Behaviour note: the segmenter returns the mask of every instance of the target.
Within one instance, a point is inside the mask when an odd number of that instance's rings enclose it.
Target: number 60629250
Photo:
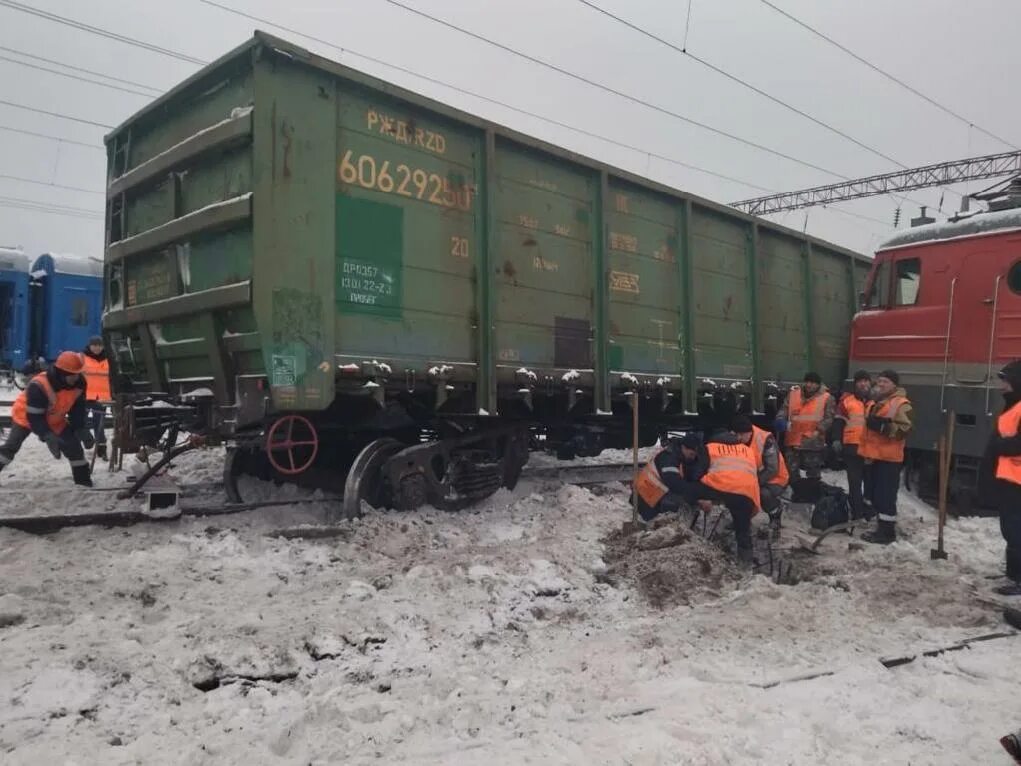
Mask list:
[[[412,168],[402,163],[392,168],[389,161],[380,162],[370,155],[354,155],[350,149],[344,153],[338,168],[338,177],[341,183],[419,199],[440,206],[470,211],[475,191],[468,185],[453,185],[450,181],[435,173],[430,173],[418,168]]]

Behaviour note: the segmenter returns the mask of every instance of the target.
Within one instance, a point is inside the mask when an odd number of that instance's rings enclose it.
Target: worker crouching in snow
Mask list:
[[[665,446],[645,465],[636,482],[639,511],[642,518],[647,521],[662,513],[678,511],[686,502],[685,498],[690,492],[689,486],[701,479],[708,467],[708,455],[699,438],[692,433],[680,438],[669,438]]]
[[[790,477],[785,460],[773,435],[769,432],[756,426],[746,416],[736,416],[731,424],[731,430],[740,442],[751,447],[755,453],[757,464],[761,506],[766,511],[774,525],[778,528],[781,509],[780,497],[789,484]]]
[[[90,449],[94,442],[92,435],[85,427],[86,403],[86,384],[82,374],[83,364],[81,354],[65,351],[58,356],[56,361],[48,370],[34,376],[15,401],[11,411],[12,427],[5,443],[0,446],[0,471],[10,463],[30,434],[35,433],[47,446],[55,459],[65,456],[70,462],[74,482],[79,485],[92,487],[90,467],[84,457],[83,442]]]
[[[709,511],[713,504],[723,505],[731,512],[737,545],[737,556],[740,563],[753,563],[751,520],[760,507],[760,498],[756,457],[753,448],[743,443],[731,433],[723,433],[705,446],[700,446],[696,438],[690,435],[681,440],[671,440],[671,446],[677,451],[667,457],[670,448],[665,449],[646,465],[636,482],[642,519],[648,520],[661,513],[679,509],[683,505]]]

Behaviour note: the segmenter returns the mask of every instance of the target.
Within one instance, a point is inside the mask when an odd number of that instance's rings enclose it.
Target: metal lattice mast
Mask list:
[[[1021,150],[941,163],[795,191],[774,194],[730,203],[734,207],[755,216],[867,197],[947,185],[968,181],[993,178],[1021,173]]]

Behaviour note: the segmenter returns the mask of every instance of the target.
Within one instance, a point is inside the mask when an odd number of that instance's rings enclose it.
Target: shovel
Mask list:
[[[930,560],[946,560],[948,556],[944,548],[944,531],[946,522],[949,482],[955,419],[954,411],[952,409],[948,414],[947,433],[939,437],[939,486],[938,509],[938,534],[937,547],[930,550]]]
[[[637,391],[632,391],[631,396],[631,401],[633,413],[633,470],[632,493],[632,519],[624,522],[622,526],[622,535],[629,536],[645,527],[639,519],[638,498],[638,483],[639,465],[638,461],[639,441],[639,404]]]

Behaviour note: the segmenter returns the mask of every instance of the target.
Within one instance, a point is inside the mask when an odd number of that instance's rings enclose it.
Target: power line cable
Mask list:
[[[281,30],[321,44],[347,55],[352,55],[382,66],[510,110],[580,134],[688,169],[747,187],[768,190],[760,185],[695,165],[624,142],[508,103],[469,89],[454,85],[422,73],[354,50],[310,34],[211,0],[197,0],[202,3],[261,24]]]
[[[64,185],[51,182],[42,181],[29,178],[6,174],[0,174],[0,180],[7,180],[61,189],[70,191],[100,195],[105,195],[104,191],[80,187]]]
[[[201,66],[210,62],[201,59],[108,30],[22,4],[13,0],[0,0],[0,5],[15,10],[96,35],[176,59]]]
[[[432,15],[397,0],[383,0],[387,3],[438,24],[449,28],[504,51],[624,99],[742,144],[832,176],[843,179],[848,179],[843,174],[721,129],[698,121],[679,113],[627,93],[518,50],[441,18]]]
[[[0,125],[0,131],[4,131],[55,141],[61,143],[73,145],[105,151],[102,145],[94,143],[88,143],[76,140],[41,133],[35,131],[17,128],[5,125]]]
[[[597,5],[589,0],[575,0],[585,6],[609,18],[632,30],[669,48],[674,51],[683,55],[700,65],[736,84],[759,95],[791,112],[881,158],[906,170],[909,166],[876,148],[858,139],[844,131],[777,97],[733,74],[688,51],[686,47],[680,47],[661,37]]]
[[[67,78],[142,97],[151,99],[155,97],[155,94],[148,93],[127,88],[123,86],[111,83],[107,83],[68,72],[63,72],[36,64],[0,55],[0,60]]]
[[[158,95],[165,89],[150,86],[130,80],[110,75],[76,65],[69,64],[32,53],[0,45],[0,50],[15,55],[68,69],[81,73],[96,76],[126,85],[153,91]]]
[[[100,211],[69,206],[58,205],[20,198],[0,196],[0,206],[21,209],[52,213],[74,217],[102,219],[105,215]]]
[[[948,115],[1011,148],[1018,149],[1017,145],[979,126],[974,122],[917,89],[901,79],[881,68],[824,33],[818,30],[777,6],[768,0],[759,0],[765,5],[777,13],[819,38],[836,47],[860,63],[915,95]]]
[[[4,100],[0,100],[0,104],[14,108],[20,109],[58,118],[93,126],[108,129],[112,129],[114,126],[108,124],[97,122],[82,118],[32,107]]]

